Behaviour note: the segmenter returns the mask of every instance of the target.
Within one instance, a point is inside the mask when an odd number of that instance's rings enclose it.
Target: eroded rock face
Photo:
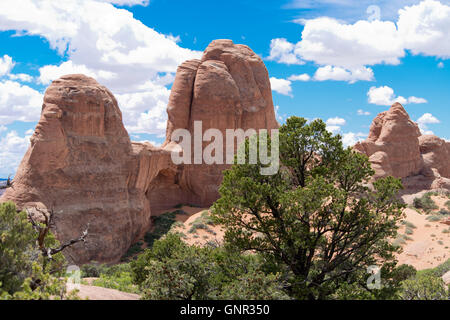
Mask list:
[[[12,200],[22,207],[31,207],[37,204],[56,211],[56,233],[61,240],[77,237],[84,228],[89,224],[90,241],[84,245],[77,245],[67,253],[76,260],[83,262],[95,259],[102,261],[109,261],[117,259],[117,252],[122,252],[128,248],[132,240],[148,226],[149,212],[143,212],[141,205],[136,206],[129,192],[127,183],[131,161],[131,142],[122,122],[122,115],[115,98],[108,89],[98,84],[94,79],[81,75],[68,75],[54,81],[46,91],[40,120],[31,139],[31,145],[23,159],[14,179],[14,188],[8,188],[1,201]]]
[[[41,118],[31,139],[31,145],[21,163],[14,179],[14,188],[9,188],[0,200],[13,201],[21,208],[41,207],[55,210],[56,235],[62,241],[76,237],[89,224],[88,241],[84,244],[78,244],[65,252],[74,263],[84,263],[94,260],[100,262],[117,262],[135,240],[148,230],[151,216],[180,203],[205,206],[212,204],[218,197],[218,188],[222,180],[222,171],[229,165],[184,164],[176,165],[172,162],[171,153],[175,151],[171,136],[175,129],[185,129],[192,133],[195,121],[202,121],[202,132],[214,127],[224,133],[226,129],[272,129],[278,127],[274,112],[268,73],[261,59],[246,46],[233,44],[231,40],[216,40],[209,45],[201,60],[188,61],[179,66],[168,105],[167,139],[161,148],[155,147],[148,143],[131,142],[122,122],[121,112],[113,95],[93,79],[82,75],[68,75],[54,81],[45,93]]]
[[[418,125],[412,121],[401,104],[396,103],[387,111],[379,114],[373,121],[368,138],[364,141],[356,144],[354,149],[367,155],[376,173],[375,178],[390,176],[402,178],[405,188],[417,190],[450,188],[450,143],[432,135],[421,135]]]
[[[423,156],[425,166],[430,168],[434,168],[438,171],[439,175],[446,178],[450,178],[450,143],[433,135],[422,135],[419,139],[420,150]]]
[[[202,133],[211,128],[219,129],[225,135],[226,129],[275,129],[279,126],[275,118],[270,82],[267,70],[261,58],[245,45],[236,45],[230,40],[215,40],[206,49],[201,60],[193,60],[183,63],[178,69],[168,105],[168,122],[165,147],[170,143],[172,133],[177,129],[187,129],[192,135],[194,131],[194,121],[202,121]],[[188,194],[177,192],[173,193],[175,199],[169,199],[166,195],[162,195],[157,192],[152,193],[152,203],[163,203],[165,198],[167,208],[175,205],[180,197],[186,202],[201,206],[210,206],[218,197],[218,187],[222,180],[222,171],[230,166],[224,165],[213,165],[199,164],[195,165],[184,165],[175,177],[182,188],[188,190]],[[166,175],[161,179],[166,181],[172,177]],[[203,142],[204,148],[210,142]],[[226,151],[224,147],[224,156]]]
[[[376,173],[376,177],[383,177],[391,175],[396,177],[403,178],[413,175],[419,174],[423,167],[423,162],[420,150],[418,138],[421,136],[420,130],[417,124],[413,122],[401,104],[396,103],[387,111],[379,114],[373,121],[369,135],[366,141],[358,143],[354,148],[368,155]]]

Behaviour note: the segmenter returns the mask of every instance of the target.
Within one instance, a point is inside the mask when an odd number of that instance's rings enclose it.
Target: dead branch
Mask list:
[[[27,210],[27,214],[33,228],[38,234],[37,242],[40,249],[44,257],[48,258],[50,261],[52,258],[52,256],[75,244],[79,242],[85,242],[88,235],[89,224],[79,237],[68,241],[56,248],[47,248],[45,245],[45,239],[49,232],[52,227],[54,227],[54,211],[52,207],[50,210],[45,210],[35,207],[36,211],[43,215],[44,220],[43,224],[36,221],[30,211]]]

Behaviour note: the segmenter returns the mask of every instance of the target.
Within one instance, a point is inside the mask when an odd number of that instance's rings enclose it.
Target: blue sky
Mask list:
[[[329,130],[343,135],[345,143],[350,145],[366,137],[373,118],[397,100],[403,104],[414,121],[418,121],[423,132],[450,139],[449,87],[450,83],[450,3],[446,0],[403,1],[371,0],[354,1],[348,0],[219,1],[129,0],[84,0],[62,1],[40,0],[2,0],[0,4],[0,178],[14,172],[28,147],[29,139],[39,118],[43,93],[51,81],[66,73],[86,73],[108,87],[116,96],[123,113],[125,124],[133,140],[148,140],[161,144],[165,132],[166,106],[177,65],[186,59],[197,58],[213,39],[226,38],[249,46],[264,59],[271,78],[274,102],[280,123],[290,115],[302,116],[310,119],[321,118],[328,122]]]

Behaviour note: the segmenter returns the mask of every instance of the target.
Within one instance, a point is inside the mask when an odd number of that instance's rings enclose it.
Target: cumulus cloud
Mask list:
[[[336,81],[346,81],[352,83],[359,81],[374,81],[373,69],[364,67],[347,70],[343,68],[329,65],[322,67],[318,68],[314,76],[314,80],[319,81],[333,80]]]
[[[11,57],[7,55],[2,56],[4,57],[0,57],[0,76],[8,75],[14,66],[14,64],[12,58],[13,57]]]
[[[288,64],[295,64],[300,65],[305,63],[294,53],[295,45],[291,43],[284,38],[278,38],[276,39],[272,39],[270,46],[271,50],[270,51],[270,56],[266,59]]]
[[[428,129],[428,125],[431,124],[439,124],[440,122],[441,121],[430,113],[424,113],[417,121],[417,122],[422,133],[423,134],[433,134],[433,131],[429,130]]]
[[[427,103],[426,99],[413,96],[406,98],[402,96],[396,96],[393,89],[387,86],[382,86],[380,87],[371,87],[367,93],[368,98],[368,102],[372,104],[389,106],[397,102],[403,105],[410,104],[418,104]]]
[[[362,141],[369,135],[366,134],[361,132],[357,133],[352,132],[348,132],[343,134],[342,137],[343,144],[345,147],[354,146],[357,142]]]
[[[23,0],[9,3],[0,2],[0,31],[16,30],[19,35],[25,34],[41,36],[47,40],[52,48],[62,55],[67,55],[68,60],[56,65],[48,65],[41,67],[38,82],[45,85],[65,74],[74,73],[82,73],[94,77],[102,84],[108,87],[117,97],[122,110],[125,124],[128,129],[147,133],[164,132],[166,128],[160,124],[166,121],[166,113],[158,111],[168,103],[168,90],[164,87],[171,83],[177,66],[186,60],[201,57],[201,52],[183,48],[178,44],[179,38],[159,33],[133,17],[130,11],[116,8],[113,4],[120,5],[146,5],[149,1],[137,0],[117,0],[111,1],[89,0],[60,1],[46,0]]]
[[[4,81],[0,81],[0,125],[8,124],[14,121],[36,121],[39,119],[40,115],[43,97],[41,93],[30,87],[11,80]]]
[[[444,63],[443,62],[439,62],[437,66],[437,67],[441,69],[444,68]]]
[[[291,81],[284,79],[279,79],[271,76],[270,81],[272,90],[280,94],[292,97],[292,94]]]
[[[33,82],[34,78],[30,75],[22,73],[18,74],[10,74],[8,75],[9,79],[13,80],[17,80],[23,82]]]
[[[326,129],[331,132],[331,133],[336,134],[341,132],[341,126],[347,125],[346,124],[346,120],[342,118],[338,117],[333,117],[335,118],[330,118],[326,120]]]
[[[6,134],[6,136],[0,139],[0,176],[5,177],[15,172],[21,160],[29,145],[29,140],[32,135],[26,135],[23,137],[19,136],[16,131],[11,131]]]
[[[288,80],[293,81],[303,81],[305,82],[310,80],[311,78],[311,76],[305,73],[303,74],[295,75],[291,75],[288,79]]]
[[[271,58],[281,63],[288,63],[285,61],[310,61],[322,66],[338,67],[347,71],[338,70],[340,75],[347,73],[347,76],[339,76],[345,79],[352,70],[364,70],[365,67],[380,64],[397,65],[405,55],[406,49],[417,55],[435,56],[446,59],[450,57],[450,6],[435,0],[425,0],[416,5],[407,6],[400,10],[397,21],[365,20],[360,20],[353,23],[347,23],[333,18],[325,17],[298,21],[304,25],[300,41],[296,43],[291,43],[285,39],[280,38],[271,40]],[[372,79],[367,69],[364,77],[355,79],[355,81]]]
[[[346,120],[342,118],[338,117],[333,117],[335,118],[329,118],[326,122],[327,125],[337,125],[342,126],[346,124]]]

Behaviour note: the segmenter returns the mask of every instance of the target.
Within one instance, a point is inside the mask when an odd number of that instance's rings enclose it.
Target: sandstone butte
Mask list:
[[[450,143],[433,135],[422,135],[417,124],[413,122],[401,104],[395,103],[389,110],[381,113],[373,120],[368,138],[364,141],[356,144],[354,149],[368,156],[375,173],[375,179],[392,175],[402,179],[405,194],[411,194],[422,190],[441,189],[450,189]]]
[[[174,145],[170,140],[173,130],[183,128],[192,132],[194,121],[202,121],[203,132],[210,128],[224,129],[275,129],[279,126],[275,118],[270,82],[267,70],[262,60],[248,46],[235,44],[230,40],[215,40],[207,47],[201,60],[186,61],[178,67],[167,108],[168,118],[166,140],[161,147],[131,141],[122,121],[122,115],[115,98],[111,92],[92,78],[82,75],[66,75],[54,81],[45,92],[41,116],[31,139],[31,143],[15,175],[13,188],[7,189],[0,201],[14,201],[19,208],[35,208],[52,209],[55,213],[55,234],[62,241],[76,237],[89,224],[88,242],[76,244],[65,252],[71,262],[80,264],[92,261],[111,263],[119,260],[133,242],[140,238],[150,227],[150,217],[181,203],[199,206],[210,206],[218,197],[218,188],[222,179],[222,171],[228,165],[174,165],[171,159]]]
[[[216,40],[211,43],[205,51],[201,60],[186,61],[178,67],[167,108],[168,118],[165,141],[161,147],[131,141],[122,121],[122,114],[112,93],[93,79],[82,75],[66,75],[52,83],[45,93],[41,117],[31,140],[31,144],[20,165],[14,179],[14,188],[8,188],[0,201],[12,200],[21,208],[41,207],[55,211],[55,232],[60,241],[75,237],[89,224],[88,242],[72,246],[66,253],[71,261],[80,264],[92,261],[112,263],[117,262],[134,241],[140,238],[150,227],[150,218],[178,204],[186,204],[207,207],[217,199],[223,171],[228,165],[175,165],[170,158],[175,146],[170,139],[175,129],[186,129],[192,132],[194,121],[202,121],[203,132],[210,128],[225,129],[273,129],[279,126],[275,118],[269,77],[263,61],[247,46],[234,44],[231,40]],[[450,143],[431,135],[423,135],[402,106],[397,103],[374,119],[368,139],[355,145],[354,149],[368,156],[376,172],[375,179],[391,175],[402,179],[406,193],[442,188],[450,189]]]

